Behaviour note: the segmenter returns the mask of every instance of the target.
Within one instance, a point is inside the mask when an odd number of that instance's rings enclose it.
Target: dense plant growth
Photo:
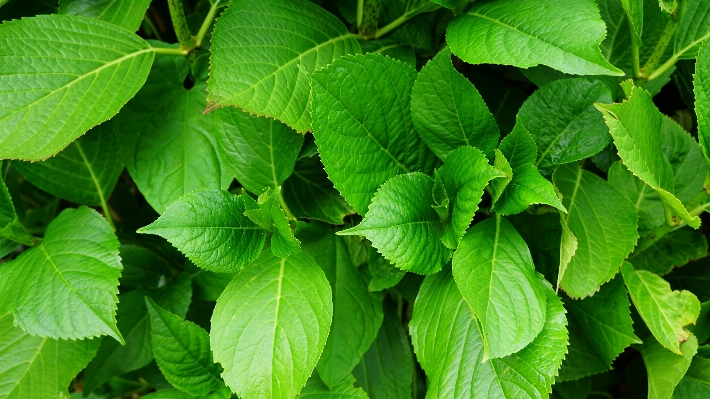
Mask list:
[[[710,202],[710,48],[710,0],[230,0],[5,0],[0,0],[0,295],[0,398],[26,399],[69,398],[373,398],[710,398],[710,267],[703,219]]]

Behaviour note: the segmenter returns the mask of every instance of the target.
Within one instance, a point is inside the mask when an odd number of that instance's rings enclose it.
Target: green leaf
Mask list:
[[[237,196],[225,191],[214,189],[207,189],[190,193],[182,197],[168,207],[160,218],[151,224],[138,230],[138,233],[153,234],[165,238],[198,266],[204,269],[222,273],[239,271],[258,257],[264,245],[265,232],[243,214],[254,201],[245,194]]]
[[[643,28],[643,0],[621,0],[622,6],[625,12],[630,25],[636,37],[640,38]]]
[[[431,193],[434,183],[430,177],[420,173],[410,173],[392,178],[379,188],[364,219],[358,226],[337,233],[343,235],[365,235],[384,257],[400,269],[421,274],[429,274],[437,272],[447,263],[451,256],[451,251],[441,241],[445,230],[436,211],[432,208],[433,202]]]
[[[557,378],[555,383],[571,381],[575,381],[585,377],[605,372],[610,369],[608,363],[603,359],[592,345],[585,333],[577,324],[574,319],[570,318],[568,327],[569,337],[569,344],[567,348],[568,352],[565,356]]]
[[[343,238],[336,235],[334,230],[329,226],[312,222],[309,226],[299,232],[299,236],[303,243],[303,252],[312,258],[322,269],[330,284],[333,300],[333,319],[327,341],[316,368],[321,380],[328,386],[333,388],[351,373],[357,363],[373,342],[382,323],[383,315],[381,302],[383,298],[378,294],[370,293],[365,282],[352,262]]]
[[[710,163],[710,63],[710,52],[706,43],[699,52],[695,66],[694,82],[695,104],[695,112],[697,116],[698,134],[699,141],[701,145],[707,162]]]
[[[377,188],[396,175],[418,171],[428,174],[432,172],[437,159],[420,139],[412,123],[409,100],[412,87],[416,78],[416,71],[413,67],[381,55],[367,55],[343,57],[310,76],[312,81],[314,119],[313,130],[323,164],[330,179],[341,194],[361,215],[365,213]]]
[[[210,75],[208,93],[208,109],[234,105],[248,112],[277,118],[301,133],[311,129],[311,98],[308,74],[328,65],[344,55],[362,53],[355,34],[350,34],[341,21],[320,7],[307,0],[266,0],[258,2],[246,1],[232,2],[227,10],[218,19],[212,38]],[[273,95],[275,89],[285,95]]]
[[[693,358],[692,362],[685,375],[673,392],[673,399],[692,399],[705,397],[710,394],[710,360],[708,360],[697,356]]]
[[[397,399],[412,398],[412,377],[414,373],[414,358],[410,344],[393,302],[386,300],[383,306],[385,315],[382,325],[375,340],[354,369],[353,374],[356,378],[356,386],[362,387],[370,399]]]
[[[374,248],[370,248],[369,253],[369,258],[367,263],[369,272],[372,276],[368,286],[368,291],[381,291],[393,287],[399,283],[406,273],[406,272],[396,267],[388,261],[378,252]]]
[[[663,153],[661,145],[661,135],[663,119],[660,113],[653,103],[650,94],[642,89],[633,86],[633,82],[629,80],[623,83],[622,87],[627,94],[628,100],[615,104],[599,104],[595,105],[602,113],[612,135],[620,157],[629,170],[656,191],[661,198],[674,213],[694,228],[698,228],[701,220],[696,216],[691,216],[678,198],[674,196],[674,182],[673,169],[670,163]]]
[[[482,334],[485,346],[483,361],[492,358],[500,358],[517,352],[532,342],[544,327],[546,318],[546,293],[534,268],[532,257],[526,243],[511,224],[506,220],[497,216],[478,223],[468,230],[453,257],[453,274],[462,294],[482,325]]]
[[[247,210],[243,213],[255,223],[268,230],[274,232],[271,237],[271,250],[275,256],[285,258],[300,251],[300,241],[294,237],[289,221],[282,207],[281,188],[277,187],[274,191],[268,191],[259,196],[257,204],[253,204],[253,200],[249,199],[253,205],[247,204]]]
[[[14,325],[12,315],[6,315],[0,318],[0,397],[7,399],[22,399],[29,398],[58,399],[68,397],[67,388],[73,379],[86,365],[96,353],[100,340],[96,339],[90,340],[58,340],[31,335]]]
[[[653,335],[660,344],[676,354],[682,354],[679,344],[686,341],[691,333],[682,327],[690,324],[694,324],[700,312],[700,303],[695,295],[687,291],[672,291],[669,283],[653,273],[642,270],[635,270],[631,263],[625,262],[621,270],[627,289],[635,307]]]
[[[275,189],[283,184],[293,170],[295,162],[304,140],[303,135],[297,133],[285,125],[274,119],[259,117],[242,112],[218,112],[215,116],[217,121],[215,135],[219,143],[219,148],[223,162],[243,187],[258,196],[268,189]]]
[[[706,256],[708,252],[708,243],[705,237],[701,232],[687,228],[683,228],[664,235],[652,245],[642,250],[637,249],[629,256],[629,260],[633,262],[634,266],[637,270],[646,270],[661,275],[667,274],[675,267],[683,266],[689,262]]]
[[[518,113],[518,120],[534,138],[537,145],[539,155],[535,164],[545,175],[549,175],[556,166],[586,158],[599,152],[612,142],[600,113],[594,107],[594,103],[611,103],[612,97],[606,85],[600,81],[582,78],[554,81],[535,91],[525,102]]]
[[[112,122],[108,121],[91,130],[85,135],[74,141],[57,155],[42,162],[16,162],[12,165],[28,180],[34,185],[49,193],[69,201],[85,205],[98,206],[107,202],[124,167],[117,143],[112,130]]]
[[[683,17],[678,25],[674,42],[674,50],[673,55],[681,59],[695,59],[703,42],[710,36],[710,3],[704,0],[688,0],[682,5],[686,8],[682,13]]]
[[[655,230],[665,224],[663,205],[655,190],[638,178],[621,162],[617,161],[612,164],[608,171],[608,182],[634,204],[637,210],[638,216],[638,229],[639,233],[642,237],[650,234]]]
[[[379,40],[371,40],[361,41],[360,45],[363,53],[381,54],[387,56],[416,67],[417,62],[415,50],[411,47],[388,39],[383,39]]]
[[[425,143],[440,158],[444,161],[450,152],[461,146],[471,146],[479,149],[491,160],[500,135],[498,127],[484,100],[470,81],[456,71],[451,63],[451,52],[446,47],[422,68],[412,89],[411,109],[414,125]]]
[[[308,380],[297,398],[318,399],[368,399],[368,395],[360,388],[353,387],[353,383],[355,382],[354,376],[350,375],[339,383],[331,388],[328,387],[322,380],[316,372],[308,379]]]
[[[99,19],[122,27],[130,31],[134,32],[139,29],[147,10],[152,0],[61,0],[59,7],[59,14],[74,15]]]
[[[706,257],[697,261],[689,263],[683,267],[675,269],[663,278],[669,282],[674,290],[689,290],[698,297],[700,301],[706,301],[710,300],[710,257]]]
[[[415,303],[410,328],[413,346],[420,364],[428,376],[428,395],[438,398],[459,397],[463,398],[484,396],[490,398],[536,398],[545,397],[549,394],[555,376],[566,351],[567,337],[565,310],[549,283],[545,283],[544,291],[547,298],[547,320],[543,329],[534,341],[517,353],[505,357],[484,362],[484,341],[478,330],[477,320],[459,291],[451,274],[446,270],[426,278]]]
[[[123,339],[116,325],[115,313],[117,301],[118,281],[122,268],[118,254],[119,243],[105,219],[92,209],[85,207],[66,209],[49,224],[41,244],[22,253],[19,257],[0,268],[0,281],[6,282],[0,289],[0,314],[12,311],[17,325],[31,334],[58,339],[80,339],[108,335],[123,343]]]
[[[137,245],[127,244],[122,244],[119,253],[123,267],[123,271],[119,280],[119,286],[124,287],[132,287],[136,288],[145,287],[157,287],[162,283],[161,280],[172,277],[172,271],[168,263],[165,259],[149,249]]]
[[[357,213],[347,202],[334,187],[328,177],[318,155],[313,155],[298,160],[290,177],[284,182],[282,190],[284,200],[294,217],[305,218],[324,221],[333,224],[341,225],[345,216]]]
[[[681,356],[670,352],[654,339],[649,337],[644,344],[638,347],[640,351],[644,361],[648,375],[648,398],[651,399],[671,398],[674,390],[683,377],[690,366],[693,357],[696,353],[698,348],[698,341],[692,333],[687,340],[680,345]]]
[[[247,399],[260,397],[279,398],[293,398],[302,388],[315,366],[325,345],[333,313],[331,289],[326,277],[317,264],[306,255],[302,253],[285,258],[277,258],[268,251],[264,251],[254,264],[237,275],[219,298],[212,317],[210,340],[215,360],[224,366],[223,379],[240,397]]]
[[[534,0],[504,0],[477,4],[466,13],[455,18],[449,25],[447,31],[447,41],[453,53],[466,62],[474,64],[487,63],[511,65],[524,68],[544,64],[566,73],[584,75],[609,75],[622,76],[623,72],[605,60],[598,46],[606,35],[606,30],[598,9],[592,1],[580,1],[572,3],[562,0],[552,0],[541,4]],[[560,26],[574,26],[574,29],[560,30]]]
[[[91,128],[113,117],[130,98],[134,96],[145,81],[154,57],[151,47],[141,38],[123,29],[102,21],[68,16],[51,15],[6,22],[0,25],[0,58],[3,68],[0,73],[3,84],[0,98],[3,108],[0,112],[0,159],[42,160],[54,155]]]
[[[220,388],[224,385],[220,377],[221,367],[213,362],[209,341],[209,334],[199,326],[176,315],[162,308],[146,296],[146,304],[150,315],[151,333],[151,340],[156,361],[161,371],[171,385],[195,396],[205,395]]]
[[[505,157],[513,169],[517,168],[530,163],[535,163],[537,159],[537,145],[533,137],[520,120],[520,117],[516,117],[516,123],[513,129],[500,143],[498,148]]]
[[[577,249],[559,280],[561,288],[574,298],[580,298],[593,295],[602,284],[610,280],[618,271],[623,261],[633,249],[638,239],[636,209],[630,201],[604,180],[573,163],[558,167],[553,176],[553,181],[563,196],[563,205],[568,209],[567,223],[573,235],[579,239]]]
[[[4,181],[0,177],[0,239],[7,240],[12,240],[12,242],[21,243],[30,246],[35,244],[36,240],[23,226],[19,220],[9,191]],[[0,309],[2,309],[2,302],[0,299]]]

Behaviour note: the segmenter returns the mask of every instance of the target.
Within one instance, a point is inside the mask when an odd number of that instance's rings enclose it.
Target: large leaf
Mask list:
[[[139,37],[107,22],[68,16],[51,15],[6,22],[0,26],[0,102],[4,106],[0,112],[0,159],[42,160],[55,154],[90,129],[114,116],[129,99],[134,96],[145,81],[154,57],[151,47]]]
[[[333,313],[331,288],[326,277],[317,264],[306,255],[302,253],[285,258],[277,258],[268,251],[264,251],[259,259],[248,268],[237,274],[218,300],[212,318],[210,341],[215,360],[225,368],[222,376],[227,384],[243,399],[262,398],[293,398],[303,387],[315,366],[325,345]]]
[[[134,32],[138,30],[143,20],[151,0],[61,0],[59,8],[59,14],[74,15],[99,19],[122,27],[130,31]]]
[[[313,222],[298,234],[303,243],[303,251],[316,261],[327,277],[332,290],[333,302],[333,320],[325,347],[316,368],[321,379],[328,387],[334,387],[351,373],[357,363],[373,342],[382,323],[383,315],[380,294],[371,294],[368,290],[367,285],[352,262],[344,238],[337,236],[330,226]]]
[[[675,37],[673,54],[681,59],[695,59],[702,43],[710,36],[710,2],[703,0],[689,0],[682,4],[685,8],[682,14],[684,16],[678,25]]]
[[[500,133],[496,122],[479,93],[470,81],[456,71],[451,63],[451,53],[448,48],[443,50],[422,68],[412,89],[411,109],[413,122],[422,139],[442,161],[452,151],[461,146],[471,146],[480,149],[488,158],[492,158]]]
[[[217,112],[216,117],[218,122],[216,132],[223,161],[244,188],[257,195],[261,194],[268,189],[275,189],[283,183],[293,170],[295,162],[304,140],[302,135],[297,133],[285,125],[274,119],[253,116],[243,112]]]
[[[681,356],[680,344],[688,340],[691,333],[682,327],[690,324],[694,324],[700,312],[700,303],[695,295],[687,291],[672,291],[669,283],[662,278],[650,272],[642,270],[635,270],[630,263],[625,262],[621,269],[622,275],[632,301],[639,314],[657,341],[666,348]]]
[[[578,247],[560,279],[560,285],[573,299],[593,295],[602,284],[610,280],[618,271],[623,261],[633,249],[638,239],[636,207],[630,201],[604,180],[572,163],[561,166],[555,171],[553,178],[555,185],[563,195],[563,205],[568,209],[567,222],[571,231],[578,240]]]
[[[151,224],[140,229],[138,233],[154,234],[165,238],[198,266],[207,270],[223,273],[239,271],[258,257],[263,247],[265,239],[265,232],[243,214],[255,202],[245,194],[237,196],[225,191],[214,189],[207,189],[190,193],[182,197],[168,207],[160,218]]]
[[[453,274],[462,294],[481,323],[485,342],[484,361],[490,358],[499,358],[517,352],[533,341],[543,328],[546,320],[546,293],[535,270],[530,252],[525,242],[512,225],[506,220],[498,216],[478,223],[467,232],[453,257]]]
[[[85,207],[66,209],[49,224],[41,244],[24,252],[15,260],[0,267],[0,314],[12,312],[18,325],[31,334],[58,339],[79,339],[108,335],[123,343],[123,338],[116,325],[115,315],[118,289],[118,281],[122,268],[118,254],[119,243],[105,219],[92,209]]]
[[[430,174],[435,164],[436,158],[421,140],[414,129],[410,113],[409,98],[417,71],[412,67],[390,58],[379,55],[346,56],[312,75],[314,114],[313,132],[323,163],[330,179],[341,194],[360,214],[364,214],[376,190],[389,179],[399,174],[419,171]]]
[[[112,122],[108,121],[91,130],[85,135],[74,141],[57,155],[42,162],[17,162],[12,165],[26,178],[33,184],[41,189],[61,198],[80,204],[98,206],[107,202],[124,167],[112,128]]]
[[[563,0],[549,0],[543,3],[533,0],[500,0],[493,2],[485,2],[477,4],[466,13],[454,19],[449,25],[447,31],[447,40],[453,53],[465,61],[473,64],[488,63],[512,65],[525,68],[543,64],[566,73],[584,75],[623,75],[622,71],[607,62],[602,55],[598,46],[606,35],[605,26],[593,1],[587,0],[571,2]],[[574,29],[560,29],[561,26],[574,26]]]
[[[72,340],[58,340],[31,335],[14,325],[12,315],[6,315],[0,318],[0,397],[7,399],[41,398],[46,399],[62,399],[68,396],[67,388],[73,379],[86,365],[96,353],[100,340],[96,339]]]
[[[451,257],[451,251],[440,241],[444,234],[444,226],[438,214],[431,206],[435,204],[431,195],[434,183],[430,177],[420,173],[411,173],[394,177],[380,187],[363,221],[357,226],[338,233],[345,235],[365,235],[384,257],[400,269],[422,274],[428,274],[438,272]]]
[[[698,341],[696,337],[691,334],[688,339],[680,345],[681,354],[679,355],[669,351],[654,339],[650,337],[639,348],[645,364],[648,375],[648,399],[670,399],[676,386],[681,380],[690,366],[691,362],[697,351],[698,347]]]
[[[517,353],[498,359],[491,359],[484,363],[484,341],[478,330],[477,320],[458,289],[453,277],[447,270],[425,279],[415,303],[410,329],[413,344],[418,360],[428,377],[428,396],[435,398],[470,398],[474,397],[497,398],[539,398],[548,396],[555,376],[566,351],[567,337],[565,310],[549,284],[545,283],[544,291],[547,298],[547,319],[543,329],[533,342]]]
[[[231,105],[237,106],[251,113],[269,116],[280,120],[300,132],[309,131],[311,126],[311,100],[308,74],[328,65],[343,55],[362,53],[355,34],[350,34],[341,21],[325,10],[307,0],[281,0],[247,1],[241,0],[232,2],[229,8],[219,17],[212,39],[211,71],[208,100],[210,109]],[[284,95],[273,95],[277,91]]]

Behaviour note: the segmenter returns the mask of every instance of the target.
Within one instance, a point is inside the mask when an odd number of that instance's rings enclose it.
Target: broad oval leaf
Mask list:
[[[543,328],[546,320],[546,294],[534,267],[532,257],[526,243],[511,224],[498,216],[478,223],[468,230],[453,257],[453,275],[462,294],[482,325],[482,335],[485,340],[484,361],[490,358],[500,358],[519,351],[533,341]]]
[[[0,113],[0,159],[42,160],[54,155],[91,128],[113,117],[130,98],[134,96],[145,82],[154,57],[153,49],[141,38],[123,29],[102,21],[70,16],[51,15],[6,22],[0,25],[0,102],[4,105]]]
[[[465,61],[472,64],[487,63],[511,65],[526,68],[542,64],[570,74],[589,75],[610,75],[623,76],[623,72],[605,60],[598,47],[606,35],[606,29],[595,3],[590,0],[583,0],[571,2],[564,0],[549,0],[542,3],[535,0],[498,0],[500,1],[478,3],[466,13],[455,18],[447,28],[447,41],[453,53]],[[574,29],[560,29],[560,26],[574,26]]]
[[[254,264],[237,275],[219,298],[212,317],[210,339],[215,360],[224,366],[223,379],[243,399],[262,398],[291,399],[301,390],[314,368],[325,345],[333,313],[331,288],[326,277],[317,264],[305,254],[301,253],[284,258],[275,257],[270,251],[264,251]]]
[[[60,14],[81,16],[91,18],[99,19],[122,27],[130,31],[134,32],[139,29],[148,8],[152,0],[61,0],[59,7]]]
[[[348,54],[360,54],[361,50],[355,34],[350,34],[344,24],[334,16],[312,2],[305,0],[279,0],[245,1],[232,1],[229,7],[218,19],[212,38],[210,77],[208,91],[208,109],[233,105],[255,114],[277,118],[301,133],[311,129],[311,97],[308,73],[331,64],[334,60]],[[277,90],[285,95],[274,95]]]

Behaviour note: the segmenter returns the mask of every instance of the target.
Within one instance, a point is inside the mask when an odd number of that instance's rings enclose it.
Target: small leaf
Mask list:
[[[322,399],[368,399],[368,395],[360,388],[353,387],[355,380],[353,376],[349,375],[339,383],[331,388],[330,388],[324,383],[316,372],[308,379],[300,394],[295,398]]]
[[[690,366],[692,360],[698,349],[698,340],[691,333],[688,339],[680,345],[681,356],[670,352],[654,339],[649,337],[644,344],[637,347],[641,353],[648,375],[648,399],[660,399],[671,398],[675,388],[681,380]]]
[[[134,32],[138,30],[143,20],[151,0],[110,0],[106,1],[88,0],[61,0],[59,7],[59,14],[74,15],[99,19],[122,27],[130,31]]]
[[[393,58],[402,62],[416,67],[417,61],[415,50],[411,47],[388,39],[382,39],[380,40],[373,40],[361,41],[360,44],[363,53],[381,54]]]
[[[373,278],[369,281],[368,290],[371,291],[381,291],[393,287],[399,283],[405,275],[406,272],[396,267],[388,261],[378,252],[374,248],[370,248],[369,253],[369,258],[367,263],[368,269]]]
[[[255,223],[268,230],[274,232],[271,237],[271,251],[278,257],[285,258],[300,251],[300,241],[294,237],[289,221],[281,205],[281,188],[277,187],[274,191],[270,190],[260,195],[257,201],[258,209],[254,209],[254,205],[247,204],[247,210],[243,213]]]
[[[526,164],[535,163],[537,159],[537,145],[534,139],[530,133],[525,127],[519,117],[516,117],[516,123],[514,128],[500,143],[498,148],[508,161],[511,168],[515,169]]]

